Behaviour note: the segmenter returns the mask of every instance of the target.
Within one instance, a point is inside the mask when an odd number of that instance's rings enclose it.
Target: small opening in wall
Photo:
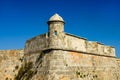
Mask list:
[[[50,32],[48,32],[48,38],[50,36]]]
[[[54,35],[57,35],[57,31],[56,32],[55,30]]]

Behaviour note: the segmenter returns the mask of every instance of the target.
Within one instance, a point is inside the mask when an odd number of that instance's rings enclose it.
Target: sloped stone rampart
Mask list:
[[[44,56],[43,56],[40,58],[38,58],[40,54],[41,53],[34,53],[38,55],[36,56],[33,55],[35,54],[30,54],[27,60],[30,60],[27,62],[33,62],[34,66],[32,69],[35,70],[37,69],[37,73],[30,79],[33,80],[119,80],[120,78],[119,68],[120,68],[118,64],[117,58],[113,57],[99,56],[95,55],[87,54],[76,52],[71,51],[55,50],[51,50],[47,51],[44,51]],[[35,62],[38,61],[37,63]],[[29,59],[30,58],[32,59]]]

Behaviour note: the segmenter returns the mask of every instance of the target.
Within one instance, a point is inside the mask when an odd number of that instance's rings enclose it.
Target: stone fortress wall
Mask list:
[[[56,15],[52,16],[48,22],[48,28],[49,26],[48,33],[40,35],[31,39],[26,42],[25,53],[26,57],[25,57],[27,62],[32,62],[34,67],[31,69],[36,70],[37,70],[37,73],[33,76],[31,80],[119,80],[120,78],[120,71],[119,62],[120,62],[118,58],[116,58],[115,52],[115,48],[110,46],[107,46],[97,42],[88,41],[87,39],[70,34],[64,32],[64,21],[59,15],[55,14]],[[38,62],[39,63],[41,64],[38,65]],[[40,56],[43,55],[42,57]]]
[[[26,42],[26,47],[25,49],[26,53],[39,51],[39,50],[54,49],[59,49],[71,51],[81,52],[86,53],[99,55],[115,57],[116,56],[115,53],[115,48],[110,46],[107,46],[97,42],[87,41],[87,39],[76,36],[71,34],[65,33],[64,32],[64,37],[61,38],[63,39],[59,39],[59,37],[55,36],[53,37],[55,38],[52,43],[54,44],[50,45],[48,44],[51,43],[49,39],[48,33],[45,34],[41,35],[40,35],[31,39]]]
[[[21,65],[23,62],[23,60],[24,50],[0,50],[0,80],[14,80],[15,75],[17,75],[18,71],[21,66]]]
[[[49,26],[48,33],[47,33],[40,35],[37,36],[26,41],[25,48],[22,50],[0,50],[0,80],[49,80],[119,80],[120,78],[120,59],[116,57],[115,52],[115,48],[110,46],[107,46],[97,42],[88,41],[87,39],[70,34],[64,32],[64,20],[57,14],[53,15],[48,22],[48,28]],[[16,75],[19,79],[15,79]]]
[[[48,35],[47,34],[44,34],[37,36],[31,39],[26,41],[25,49],[25,53],[31,53],[35,52],[46,49],[47,48],[49,43],[48,40]]]

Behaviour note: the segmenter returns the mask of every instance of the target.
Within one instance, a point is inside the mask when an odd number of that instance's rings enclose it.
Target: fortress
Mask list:
[[[1,80],[120,80],[120,59],[116,57],[115,52],[115,48],[111,46],[107,46],[97,42],[88,41],[87,39],[80,37],[67,33],[64,32],[64,25],[65,23],[62,17],[57,14],[56,14],[51,17],[47,23],[48,25],[48,33],[43,34],[30,39],[26,41],[25,49],[21,50],[12,50],[0,51],[0,76]]]

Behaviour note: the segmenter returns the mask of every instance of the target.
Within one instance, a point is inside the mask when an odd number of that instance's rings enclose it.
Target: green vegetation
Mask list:
[[[4,80],[8,80],[8,76],[7,78]]]
[[[19,67],[18,64],[17,66],[15,66],[16,71]]]
[[[33,63],[32,62],[28,62],[24,63],[24,65],[19,69],[18,73],[15,77],[15,80],[30,80],[37,72],[37,68],[40,66],[42,66],[41,62],[42,64],[42,58],[43,58],[45,54],[42,52],[41,51],[39,56],[36,60],[35,64],[35,68],[33,68]],[[16,66],[15,69],[18,69],[19,67],[20,66]]]
[[[97,75],[93,75],[93,78],[97,78],[98,76]]]
[[[75,74],[80,75],[80,72],[78,71],[75,72],[77,73]]]
[[[81,73],[78,71],[76,71],[76,75],[81,78],[85,78],[87,76],[85,74]]]
[[[76,73],[77,77],[84,78],[92,76],[90,77],[94,78],[98,78],[99,77],[95,74],[90,74],[92,73],[85,74],[78,71],[76,71]]]
[[[22,63],[23,61],[23,57],[19,59]]]
[[[31,69],[33,65],[32,62],[27,62],[29,63],[25,63],[24,66],[21,67],[18,73],[18,74],[15,78],[15,80],[20,80],[24,79],[25,80],[29,80],[29,77],[30,79],[33,74],[33,71]]]

